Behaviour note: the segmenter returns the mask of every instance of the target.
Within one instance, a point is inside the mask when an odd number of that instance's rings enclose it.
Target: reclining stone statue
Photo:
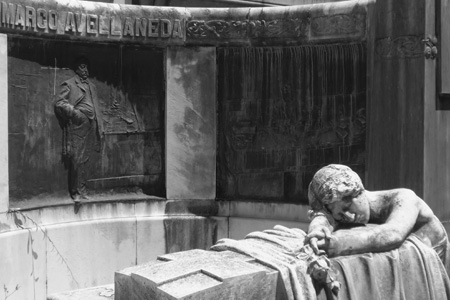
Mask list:
[[[273,229],[250,233],[244,240],[221,239],[209,251],[193,250],[163,255],[155,261],[116,272],[115,281],[115,300],[215,299],[300,300],[386,299],[431,300],[450,299],[450,281],[447,274],[448,256],[448,240],[444,228],[427,204],[412,191],[405,189],[372,192],[365,190],[358,175],[347,166],[339,165],[329,165],[319,170],[314,176],[309,187],[310,215],[311,221],[308,233],[296,228],[288,228],[277,225]]]
[[[306,239],[316,253],[326,252],[330,257],[371,252],[383,252],[398,248],[410,234],[414,234],[423,242],[435,250],[446,267],[449,259],[449,243],[445,229],[428,205],[410,189],[397,189],[381,191],[371,191],[365,190],[359,176],[347,166],[334,164],[322,168],[314,176],[309,186],[308,196],[311,208],[309,213],[311,221]],[[374,224],[370,226],[364,226],[356,230],[335,230],[341,225],[355,225]]]

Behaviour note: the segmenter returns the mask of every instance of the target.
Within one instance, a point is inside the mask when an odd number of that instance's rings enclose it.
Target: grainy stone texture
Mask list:
[[[168,199],[215,199],[216,131],[216,61],[215,48],[167,48],[167,87],[166,122],[167,126],[166,143],[166,193]]]
[[[274,227],[276,225],[282,225],[291,228],[299,228],[307,232],[309,222],[296,222],[284,220],[257,219],[249,217],[245,218],[235,217],[229,217],[229,226],[228,237],[236,240],[242,239],[250,233],[256,231],[261,231],[265,229]]]
[[[49,295],[46,300],[114,300],[114,284],[109,284],[111,285],[107,285],[89,288],[79,290],[60,293]]]
[[[31,11],[39,11],[48,16],[49,21],[34,13],[31,23],[23,17],[16,22],[13,16],[0,27],[0,32],[25,33],[41,37],[62,36],[67,39],[106,42],[144,43],[156,46],[199,45],[207,46],[238,45],[250,46],[281,45],[295,45],[318,41],[358,40],[366,38],[366,17],[369,1],[340,1],[336,3],[319,3],[315,5],[296,5],[287,7],[223,8],[195,8],[118,5],[80,1],[46,0],[48,1],[16,0],[12,3],[22,5],[18,12],[25,14],[25,6]],[[57,19],[53,12],[58,11]]]
[[[248,256],[227,251],[221,252],[214,252],[199,250],[192,250],[160,256],[155,262],[126,269],[115,273],[116,300],[139,300],[145,294],[150,299],[229,299],[234,297],[238,299],[275,299],[278,274],[276,270],[268,268],[256,263],[254,259]]]
[[[0,165],[3,170],[8,170],[8,102],[4,100],[8,99],[8,74],[7,69],[8,65],[7,46],[7,35],[3,34],[0,34],[0,110]],[[9,179],[8,172],[4,171],[0,173],[0,213],[8,210],[9,200]]]
[[[0,234],[0,258],[0,281],[2,292],[2,298],[14,300],[37,299],[45,299],[46,291],[46,277],[47,273],[46,262],[46,249],[47,241],[45,238],[45,231],[33,229],[27,230],[22,230]]]
[[[136,263],[136,220],[132,218],[123,218],[119,220],[100,220],[88,222],[66,224],[46,227],[48,236],[52,241],[47,243],[47,290],[49,294],[107,284],[112,283],[115,270],[131,266]]]

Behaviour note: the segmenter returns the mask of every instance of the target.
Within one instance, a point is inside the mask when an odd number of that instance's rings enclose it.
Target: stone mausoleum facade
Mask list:
[[[181,1],[112,1],[107,2],[68,1],[0,0],[0,161],[4,171],[0,175],[0,243],[7,246],[0,248],[0,281],[7,299],[44,299],[52,293],[113,283],[114,271],[152,260],[162,254],[197,248],[206,249],[223,237],[239,239],[251,231],[272,228],[276,224],[307,230],[307,187],[314,173],[328,163],[347,164],[358,173],[369,190],[403,187],[412,189],[427,202],[446,227],[450,226],[449,109],[450,94],[449,7],[447,0],[398,2],[390,0],[314,1]],[[91,117],[83,135],[72,112],[63,115],[56,104],[78,100],[76,93],[86,95],[92,100]],[[78,58],[86,59],[89,75],[82,83],[74,79]],[[82,189],[81,203],[74,202],[74,189]],[[89,133],[95,142],[82,143]]]

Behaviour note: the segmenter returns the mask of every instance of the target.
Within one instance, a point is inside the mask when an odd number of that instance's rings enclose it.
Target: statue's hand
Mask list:
[[[73,110],[73,114],[71,120],[74,125],[79,125],[83,123],[86,117],[85,116],[82,112],[75,108]]]
[[[331,233],[329,229],[323,226],[316,228],[310,232],[308,234],[305,239],[304,243],[307,244],[308,242],[310,246],[317,255],[324,254],[329,247],[329,245],[331,237]]]

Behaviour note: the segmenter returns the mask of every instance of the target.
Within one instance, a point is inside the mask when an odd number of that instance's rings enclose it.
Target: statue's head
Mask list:
[[[309,185],[308,196],[310,205],[313,211],[320,211],[330,213],[334,219],[343,222],[356,222],[357,218],[359,223],[368,223],[369,215],[367,200],[361,196],[365,190],[360,178],[356,173],[347,166],[336,164],[332,164],[318,170]]]
[[[89,73],[88,69],[89,65],[89,61],[85,56],[81,56],[76,59],[74,69],[76,74],[77,74],[84,80],[88,79]]]

